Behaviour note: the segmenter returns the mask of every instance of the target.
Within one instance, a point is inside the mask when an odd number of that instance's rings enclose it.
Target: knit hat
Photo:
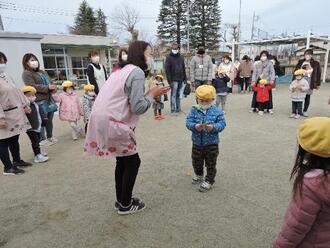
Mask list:
[[[22,88],[21,86],[21,91],[24,93],[32,92],[32,93],[36,94],[37,92],[35,88],[31,86],[23,86]]]
[[[306,120],[301,124],[298,130],[298,141],[301,147],[308,152],[315,155],[326,158],[330,158],[330,118],[326,117],[315,117]]]
[[[95,90],[95,86],[91,84],[86,84],[88,85],[84,85],[84,90],[87,91],[94,91]]]
[[[162,80],[164,80],[164,77],[162,75],[158,74],[159,75],[156,75],[155,79],[160,78]]]
[[[303,76],[305,74],[305,70],[301,69],[299,69],[295,71],[294,74],[295,76],[299,76],[299,75]]]
[[[214,87],[210,85],[202,85],[197,88],[195,93],[197,98],[203,100],[211,100],[215,99],[216,93],[216,91]]]
[[[265,79],[261,79],[259,82],[260,85],[266,85],[267,84],[267,80]]]
[[[73,87],[73,83],[70,81],[65,81],[62,83],[62,87],[65,88]]]

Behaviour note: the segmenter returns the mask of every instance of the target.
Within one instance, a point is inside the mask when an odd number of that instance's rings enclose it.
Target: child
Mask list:
[[[292,247],[330,247],[330,174],[330,118],[324,117],[311,118],[303,122],[299,128],[298,133],[298,139],[299,147],[295,164],[291,174],[291,179],[294,178],[293,197],[289,206],[286,212],[284,223],[282,229],[274,243],[273,248]]]
[[[162,120],[165,118],[162,114],[162,109],[164,109],[164,103],[165,97],[166,96],[162,95],[156,98],[154,104],[153,102],[154,115],[154,119],[157,120]],[[162,75],[158,75],[154,78],[156,79],[155,86],[160,87],[164,87],[165,85],[163,82],[163,77]]]
[[[31,86],[23,86],[21,89],[25,96],[26,96],[30,103],[31,112],[32,113],[26,114],[32,128],[28,130],[27,129],[27,134],[30,139],[33,151],[35,156],[34,161],[36,163],[42,163],[48,161],[48,157],[46,153],[42,153],[40,147],[39,142],[40,144],[40,134],[42,122],[41,115],[40,113],[38,104],[35,103],[36,98],[36,94],[37,92],[35,88]]]
[[[53,94],[55,101],[59,103],[59,116],[60,120],[64,121],[68,121],[72,129],[72,136],[73,140],[78,140],[79,135],[82,135],[82,129],[79,127],[77,122],[80,120],[80,116],[84,116],[83,115],[81,104],[78,96],[75,94],[74,89],[73,83],[70,81],[64,81],[62,85],[63,89],[64,92],[59,94]]]
[[[221,102],[221,107],[224,113],[225,113],[226,98],[227,98],[228,91],[228,87],[227,85],[229,81],[230,83],[230,79],[226,74],[226,70],[225,70],[222,68],[220,68],[217,73],[215,79],[212,80],[212,85],[215,87],[217,96],[216,97],[216,105],[218,108]]]
[[[90,116],[92,111],[92,107],[95,101],[96,95],[94,91],[95,90],[95,86],[90,84],[88,84],[84,86],[85,95],[82,98],[82,104],[84,116],[85,129],[85,133],[87,133],[88,124]]]
[[[290,118],[294,118],[296,119],[301,118],[299,117],[303,115],[303,103],[309,88],[309,84],[307,80],[304,79],[305,71],[305,70],[300,69],[295,71],[294,76],[295,74],[295,79],[291,84],[289,88],[291,92],[292,108],[292,113],[290,117]]]
[[[263,114],[267,112],[267,103],[268,103],[270,98],[269,95],[269,91],[273,88],[273,84],[268,84],[267,81],[268,80],[262,79],[257,84],[253,84],[252,87],[253,91],[256,92],[257,96],[256,95],[256,100],[259,112],[257,113],[262,116]]]
[[[192,139],[193,143],[192,152],[192,163],[195,174],[192,179],[192,183],[195,185],[199,184],[199,191],[204,192],[209,191],[214,183],[217,170],[216,168],[218,153],[219,155],[219,134],[226,126],[226,124],[223,112],[213,104],[216,96],[216,92],[214,87],[209,85],[201,85],[196,90],[196,96],[198,105],[192,107],[186,121],[186,126],[192,133]],[[205,179],[203,179],[204,169],[204,163],[207,169],[207,173]]]

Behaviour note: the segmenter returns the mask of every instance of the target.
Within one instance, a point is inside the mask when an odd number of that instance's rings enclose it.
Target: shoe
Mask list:
[[[164,120],[166,118],[162,115],[160,115],[158,119],[160,120]]]
[[[22,160],[18,161],[20,162],[13,162],[13,166],[16,167],[27,167],[32,166],[32,164],[24,161]]]
[[[144,210],[146,206],[145,205],[142,201],[137,201],[136,199],[132,199],[132,200],[131,204],[127,207],[122,206],[121,204],[119,205],[118,214],[121,215],[125,215],[134,214],[140,212]]]
[[[38,144],[41,146],[50,146],[51,144],[51,142],[47,139],[43,140]]]
[[[48,153],[44,151],[41,151],[41,154],[46,157],[48,157]]]
[[[305,117],[309,117],[308,113],[307,112],[303,112],[303,116]]]
[[[252,109],[248,112],[251,113],[257,112],[256,111],[256,109]]]
[[[78,139],[78,133],[76,131],[72,130],[72,139],[75,141],[79,140]]]
[[[50,138],[47,140],[52,143],[53,146],[55,144],[58,143],[58,139],[54,137]]]
[[[258,113],[261,117],[262,115],[263,117],[264,113],[263,111],[259,111]]]
[[[300,115],[298,114],[297,115],[296,114],[294,118],[296,119],[299,119],[300,117]]]
[[[296,114],[292,114],[288,117],[291,118],[295,118]]]
[[[35,156],[34,161],[36,163],[43,163],[49,160],[49,158],[48,157],[43,155],[44,154],[37,154],[39,155]]]
[[[273,110],[269,110],[268,112],[272,115],[274,114]]]
[[[199,191],[204,193],[205,192],[209,191],[211,189],[212,185],[206,181],[203,181],[199,188]]]
[[[156,120],[159,120],[159,116],[157,115],[158,116],[154,116],[155,121]]]
[[[5,169],[3,173],[3,175],[17,175],[24,174],[25,172],[25,171],[16,167],[13,167],[9,169]]]
[[[193,175],[192,180],[192,184],[195,185],[200,184],[203,180],[203,176]]]
[[[116,200],[114,207],[115,210],[118,210],[120,206],[120,203],[117,201]],[[138,202],[140,202],[142,201],[138,198],[134,197],[132,197],[132,199]]]

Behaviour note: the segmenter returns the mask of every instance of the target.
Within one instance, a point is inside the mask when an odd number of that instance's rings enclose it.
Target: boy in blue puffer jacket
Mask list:
[[[216,96],[216,91],[214,87],[209,85],[202,85],[196,89],[196,96],[198,105],[192,107],[186,121],[186,126],[192,133],[192,139],[193,143],[192,152],[192,163],[195,174],[192,179],[192,183],[195,185],[200,184],[199,189],[200,192],[205,192],[210,190],[215,181],[215,178],[217,170],[216,168],[217,158],[219,154],[219,133],[223,131],[226,126],[226,124],[223,111],[218,108],[213,104]],[[205,179],[203,178],[204,172],[204,162],[207,170],[207,173]]]

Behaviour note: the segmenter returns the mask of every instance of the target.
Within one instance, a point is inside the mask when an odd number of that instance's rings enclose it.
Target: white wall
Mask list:
[[[36,39],[16,38],[0,38],[0,51],[6,55],[8,61],[7,64],[7,68],[6,72],[14,79],[15,83],[18,87],[22,86],[24,84],[22,80],[22,74],[23,70],[22,61],[24,54],[28,53],[32,53],[37,56],[40,63],[40,68],[44,68],[40,40]]]

